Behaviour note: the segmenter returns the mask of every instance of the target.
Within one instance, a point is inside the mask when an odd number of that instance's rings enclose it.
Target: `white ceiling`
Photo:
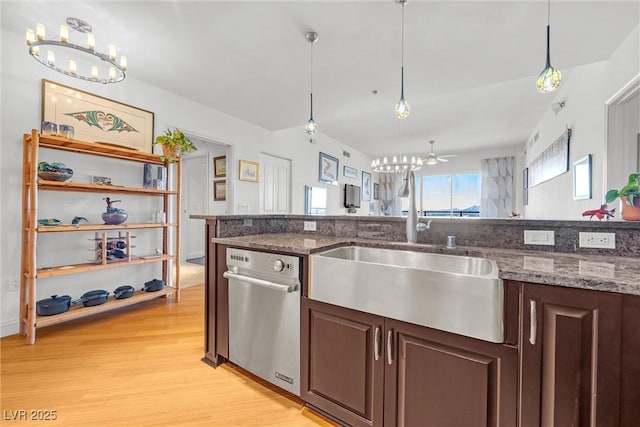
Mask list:
[[[93,24],[98,45],[114,42],[128,58],[128,76],[168,90],[270,130],[299,126],[303,140],[303,125],[309,115],[309,93],[310,47],[303,34],[311,30],[319,32],[319,40],[314,46],[314,116],[321,132],[371,155],[380,155],[392,152],[427,153],[429,139],[435,139],[438,154],[524,143],[553,101],[556,94],[538,94],[534,80],[545,64],[547,1],[441,1],[409,0],[405,8],[405,95],[413,110],[409,118],[398,122],[392,111],[400,90],[400,41],[401,7],[392,0],[366,1],[71,1],[2,1],[2,27],[20,33],[40,22],[53,29],[71,15]],[[551,63],[562,70],[565,82],[571,78],[571,67],[606,60],[639,22],[639,1],[551,1]]]

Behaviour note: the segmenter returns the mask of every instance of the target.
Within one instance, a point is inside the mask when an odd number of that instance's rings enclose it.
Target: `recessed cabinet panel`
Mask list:
[[[537,285],[523,284],[522,307],[527,309],[522,322],[520,374],[520,423],[522,427],[586,425],[615,426],[619,425],[621,338],[621,296],[611,293]]]
[[[381,351],[382,347],[381,337],[384,318],[309,300],[303,297],[302,310],[302,351],[301,364],[302,368],[301,397],[314,406],[354,426],[367,426],[382,425],[383,373],[384,368]],[[378,357],[376,361],[376,343],[378,343]]]

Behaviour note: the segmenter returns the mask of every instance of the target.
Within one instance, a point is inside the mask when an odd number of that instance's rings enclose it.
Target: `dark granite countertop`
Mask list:
[[[490,259],[497,263],[500,278],[542,284],[586,289],[627,294],[640,295],[640,261],[634,257],[619,257],[519,250],[506,250],[467,246],[459,246],[454,249],[448,249],[443,245],[412,244],[400,242],[309,234],[287,233],[271,233],[225,238],[214,238],[216,243],[251,249],[257,249],[298,254],[311,254],[337,247],[351,245],[479,257]]]

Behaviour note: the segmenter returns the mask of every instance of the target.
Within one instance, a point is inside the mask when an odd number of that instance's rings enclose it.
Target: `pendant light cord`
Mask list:
[[[402,2],[401,24],[401,99],[404,99],[404,9],[406,2]]]
[[[550,67],[550,0],[548,0],[548,14],[547,33],[547,50],[546,67]]]
[[[314,42],[310,42],[310,119],[313,119],[313,46]]]

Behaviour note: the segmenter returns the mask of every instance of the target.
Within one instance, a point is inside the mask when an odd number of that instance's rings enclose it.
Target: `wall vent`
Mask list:
[[[344,150],[343,151],[343,156],[348,157],[346,158],[350,158],[350,153]]]

